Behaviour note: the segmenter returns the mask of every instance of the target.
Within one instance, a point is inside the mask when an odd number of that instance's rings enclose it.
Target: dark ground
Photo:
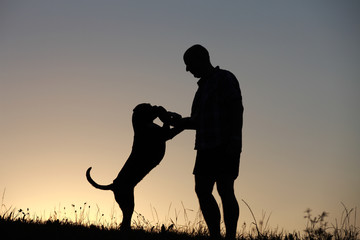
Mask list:
[[[0,220],[0,239],[28,239],[32,238],[37,240],[48,239],[54,240],[61,239],[71,240],[72,239],[85,239],[89,240],[93,239],[100,240],[114,239],[119,240],[125,239],[148,240],[195,240],[205,240],[209,238],[202,236],[190,236],[189,234],[181,233],[176,233],[175,231],[149,232],[141,229],[128,231],[126,232],[118,230],[111,230],[95,226],[88,227],[79,225],[61,223],[54,221],[55,222],[48,221],[44,223],[25,222],[20,220],[15,221],[9,220]]]

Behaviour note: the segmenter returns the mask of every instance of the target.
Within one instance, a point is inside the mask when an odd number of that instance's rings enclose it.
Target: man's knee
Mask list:
[[[212,195],[212,191],[210,191],[206,188],[200,185],[196,185],[195,188],[195,192],[198,197],[198,198],[202,198],[207,197]]]
[[[214,185],[214,181],[210,179],[208,179],[201,177],[196,176],[195,179],[195,191],[199,199],[202,198],[206,198],[212,196],[213,187]]]
[[[223,179],[225,180],[221,180],[217,181],[217,189],[219,194],[222,199],[231,199],[235,198],[234,185],[234,181],[230,179]]]

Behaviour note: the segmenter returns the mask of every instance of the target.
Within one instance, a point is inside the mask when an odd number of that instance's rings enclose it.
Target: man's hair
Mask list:
[[[206,48],[199,44],[195,44],[197,45],[194,45],[185,51],[187,52],[184,53],[184,57],[183,57],[185,61],[192,60],[194,59],[202,61],[206,61],[210,62],[210,58],[208,50]]]

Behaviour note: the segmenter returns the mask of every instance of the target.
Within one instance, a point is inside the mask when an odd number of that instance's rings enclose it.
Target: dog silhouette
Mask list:
[[[129,157],[113,183],[106,185],[100,185],[93,180],[90,175],[91,167],[88,168],[86,172],[86,177],[90,184],[96,188],[103,190],[112,190],[114,194],[115,199],[123,213],[123,220],[121,226],[121,230],[127,230],[131,228],[131,219],[134,209],[134,188],[149,172],[159,164],[165,155],[166,143],[167,140],[171,139],[182,131],[184,130],[180,128],[170,128],[170,123],[177,119],[182,118],[179,114],[168,112],[162,106],[153,106],[148,103],[143,103],[136,106],[133,111],[132,118],[132,122],[134,133],[134,139],[131,153]],[[152,122],[158,117],[163,123],[162,127]]]

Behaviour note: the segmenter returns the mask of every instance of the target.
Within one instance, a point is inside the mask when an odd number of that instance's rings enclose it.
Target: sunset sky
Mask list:
[[[91,0],[39,1],[5,1],[0,1],[0,194],[6,190],[3,202],[7,207],[28,208],[33,212],[49,213],[59,206],[80,205],[86,202],[93,206],[98,205],[102,212],[110,214],[114,201],[112,193],[95,189],[86,181],[85,172],[91,165],[93,178],[103,185],[112,182],[128,157],[131,150],[133,135],[131,120],[132,109],[139,103],[148,102],[188,116],[197,86],[195,78],[186,71],[182,58],[184,51],[194,44],[200,43],[209,50],[213,64],[235,73],[241,86],[245,110],[243,135],[244,143],[239,176],[235,187],[240,206],[239,229],[243,222],[251,224],[252,218],[242,199],[250,205],[256,217],[261,219],[262,212],[271,213],[270,226],[291,231],[305,229],[304,211],[310,207],[315,215],[327,210],[330,214],[328,220],[333,223],[341,218],[342,202],[349,208],[360,207],[360,4],[357,0],[341,1],[189,1],[96,1]],[[183,211],[182,204],[189,210],[189,220],[193,220],[199,208],[194,190],[193,169],[195,155],[193,131],[186,131],[167,143],[167,152],[162,162],[136,187],[136,210],[151,221],[157,221],[150,209],[156,209],[160,221],[164,221],[176,211]]]

